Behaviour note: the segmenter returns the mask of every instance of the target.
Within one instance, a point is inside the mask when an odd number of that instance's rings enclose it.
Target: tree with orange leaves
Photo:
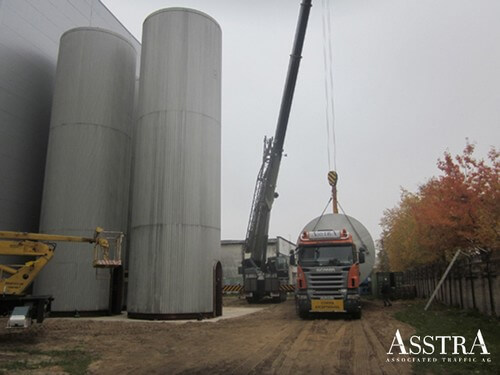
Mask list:
[[[420,265],[437,260],[437,253],[429,250],[422,242],[422,229],[417,220],[416,215],[416,210],[420,203],[420,197],[403,189],[401,199],[397,206],[391,209],[385,211],[381,223],[383,230],[380,242],[382,249],[386,252],[388,259],[391,271],[402,271],[414,265]]]
[[[458,249],[469,252],[481,252],[490,253],[500,248],[500,184],[499,180],[500,170],[499,154],[494,147],[488,153],[488,162],[473,157],[474,145],[467,143],[462,155],[458,155],[454,158],[446,151],[443,160],[438,160],[438,167],[443,174],[433,178],[419,187],[418,192],[414,194],[403,191],[400,203],[395,208],[385,211],[381,223],[383,229],[382,242],[389,259],[392,270],[403,270],[415,265],[446,259]]]

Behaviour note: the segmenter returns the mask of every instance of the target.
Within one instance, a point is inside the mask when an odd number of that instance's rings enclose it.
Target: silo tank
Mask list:
[[[301,233],[305,231],[322,230],[340,230],[345,229],[352,235],[354,243],[358,249],[362,247],[366,248],[365,257],[365,263],[360,264],[360,278],[361,282],[365,281],[371,273],[375,262],[375,246],[372,237],[364,225],[356,219],[350,216],[341,214],[326,214],[310,221],[303,229]]]
[[[215,20],[200,11],[181,8],[169,8],[152,13],[144,22],[143,33],[137,129],[136,133],[131,224],[131,237],[128,306],[128,314],[130,318],[161,319],[214,316],[214,259],[218,257],[220,242],[221,57],[221,29]]]
[[[97,225],[111,231],[126,231],[128,214],[132,120],[136,62],[136,51],[130,43],[118,34],[98,28],[75,28],[62,35],[57,66],[41,214],[40,232],[91,237]],[[109,270],[92,268],[93,253],[91,244],[77,244],[59,243],[54,258],[41,273],[35,282],[34,291],[38,294],[52,294],[55,298],[51,310],[62,312],[79,311],[108,311],[110,286]]]

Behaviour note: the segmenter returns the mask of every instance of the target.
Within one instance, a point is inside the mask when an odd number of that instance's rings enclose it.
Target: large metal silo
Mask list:
[[[129,41],[117,34],[103,29],[85,27],[73,29],[63,34],[61,38],[51,119],[40,225],[40,232],[85,236],[92,236],[96,225],[114,231],[126,231],[129,200],[132,118],[136,65],[136,51]],[[55,299],[51,308],[55,311],[99,311],[108,309],[110,286],[109,270],[92,268],[93,251],[91,245],[59,243],[54,258],[42,272],[35,282],[35,294],[52,294]]]
[[[214,260],[220,248],[221,76],[221,28],[212,18],[196,10],[177,8],[171,8],[152,13],[144,22],[142,47],[138,118],[135,145],[135,161],[134,165],[128,306],[128,315],[133,318],[165,318],[212,316],[214,309]]]

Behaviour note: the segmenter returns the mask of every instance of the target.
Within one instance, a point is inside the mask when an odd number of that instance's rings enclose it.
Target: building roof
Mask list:
[[[245,240],[221,240],[221,245],[237,244],[241,244],[241,245],[245,243]],[[278,239],[276,238],[271,238],[269,239],[268,240],[268,244],[276,244],[278,241]],[[283,238],[281,237],[277,236],[279,237],[278,238]]]

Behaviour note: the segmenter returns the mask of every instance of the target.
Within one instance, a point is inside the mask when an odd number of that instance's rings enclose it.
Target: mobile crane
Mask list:
[[[250,302],[257,302],[268,295],[278,301],[286,299],[286,293],[280,291],[280,284],[284,281],[278,277],[277,267],[283,263],[279,256],[267,259],[268,234],[270,215],[274,199],[278,197],[276,190],[276,184],[283,151],[283,147],[300,63],[301,55],[311,6],[311,0],[303,0],[301,4],[294,42],[290,59],[274,138],[264,138],[264,152],[262,165],[258,174],[250,215],[245,242],[243,247],[241,272],[243,276],[245,298]],[[249,259],[244,254],[250,254]]]
[[[32,319],[36,319],[38,323],[42,322],[46,314],[50,312],[50,306],[53,299],[50,295],[33,296],[25,294],[28,288],[46,265],[53,257],[57,242],[73,242],[94,244],[94,251],[93,266],[97,268],[113,268],[121,266],[121,246],[124,234],[120,232],[105,231],[97,226],[93,238],[50,234],[4,231],[0,231],[0,255],[29,257],[28,261],[20,265],[14,265],[0,264],[0,315],[5,315],[11,313],[8,323],[8,328],[19,327],[27,328],[31,323]]]

